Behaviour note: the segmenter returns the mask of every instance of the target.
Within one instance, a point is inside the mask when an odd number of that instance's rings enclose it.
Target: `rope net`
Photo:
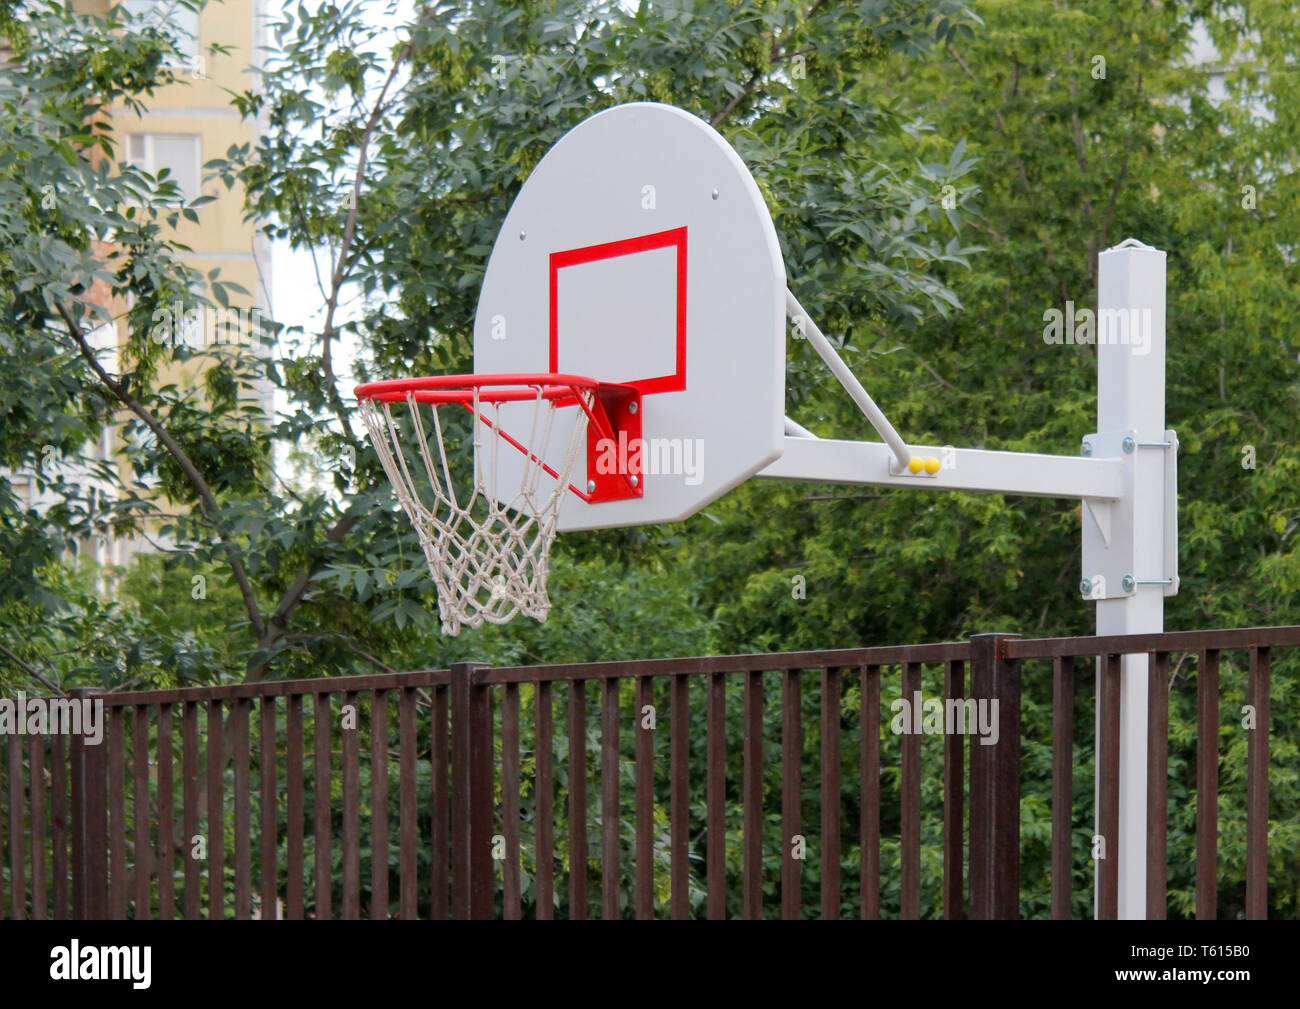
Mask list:
[[[363,398],[358,407],[382,464],[420,540],[436,587],[443,634],[456,635],[462,627],[505,623],[521,613],[544,622],[551,608],[547,590],[550,548],[555,537],[559,513],[577,459],[585,447],[588,413],[595,395],[589,388],[572,390],[583,400],[563,455],[553,468],[540,457],[550,443],[557,407],[538,384],[535,397],[516,404],[509,417],[516,426],[524,410],[531,410],[529,436],[510,445],[501,427],[499,402],[481,403],[477,385],[469,402],[420,403],[410,391],[402,404]],[[473,416],[473,482],[466,499],[457,494],[445,442],[441,409],[469,409]],[[524,460],[519,488],[499,486],[501,451],[517,453]]]

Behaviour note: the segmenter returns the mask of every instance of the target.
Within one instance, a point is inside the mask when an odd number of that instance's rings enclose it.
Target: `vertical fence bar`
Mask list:
[[[125,822],[125,772],[124,767],[125,721],[124,708],[117,706],[110,708],[109,723],[109,802],[110,860],[109,912],[112,920],[125,920],[128,893],[127,886],[125,846],[126,831]]]
[[[706,810],[706,875],[707,879],[706,914],[709,920],[720,920],[726,917],[725,855],[726,851],[725,810],[725,674],[713,673],[708,676],[706,706],[707,733]]]
[[[302,920],[304,913],[304,841],[305,817],[304,788],[304,743],[302,694],[291,694],[286,697],[286,746],[285,751],[286,785],[286,864],[285,917],[289,920]]]
[[[1073,758],[1074,658],[1057,656],[1053,661],[1053,733],[1051,876],[1051,917],[1055,920],[1068,920],[1071,916]]]
[[[520,725],[519,688],[517,683],[508,683],[503,686],[502,709],[502,804],[503,832],[505,840],[505,860],[502,867],[503,885],[503,919],[518,920],[522,917],[520,791]]]
[[[9,803],[10,891],[10,915],[13,920],[25,919],[26,890],[23,767],[20,737],[15,732],[4,736],[7,753],[7,763]]]
[[[7,745],[0,745],[0,920],[5,920],[5,899],[3,861],[5,834],[5,827],[3,811],[3,798],[5,787],[5,765],[7,761]]]
[[[417,916],[418,879],[417,870],[418,829],[416,808],[417,800],[417,744],[416,693],[413,688],[403,688],[399,694],[399,868],[400,875],[399,904],[399,917],[403,920],[415,920]]]
[[[79,920],[103,920],[109,916],[108,889],[108,838],[106,796],[107,788],[107,763],[104,741],[91,745],[85,732],[72,736],[70,746],[71,828],[72,918]],[[103,691],[95,688],[77,688],[70,691],[75,701],[83,705],[103,704]]]
[[[569,714],[570,718],[569,750],[570,876],[570,920],[581,920],[587,917],[586,735],[585,684],[583,680],[573,680],[570,684]]]
[[[1005,658],[1005,642],[1017,635],[977,634],[970,638],[971,694],[977,705],[997,703],[998,743],[985,746],[975,733],[970,736],[970,918],[974,920],[1013,919],[1019,916],[1020,676],[1017,664]],[[1115,682],[1118,688],[1118,663]]]
[[[1198,920],[1214,920],[1217,916],[1218,744],[1219,708],[1219,653],[1212,650],[1201,652],[1199,656],[1197,697],[1198,701],[1197,766],[1196,891],[1196,916]]]
[[[1246,919],[1251,920],[1266,920],[1268,910],[1267,892],[1268,872],[1268,827],[1270,728],[1270,652],[1266,647],[1250,648],[1249,693],[1255,721],[1248,738],[1247,771],[1247,848],[1246,871]]]
[[[689,757],[689,681],[686,675],[680,674],[671,677],[671,739],[670,766],[671,788],[670,798],[671,846],[671,900],[670,915],[673,920],[681,920],[690,918],[688,883],[689,879]]]
[[[134,916],[137,921],[151,918],[151,893],[150,826],[151,812],[149,778],[149,749],[148,708],[141,704],[133,709],[132,783],[132,812],[134,832]]]
[[[535,748],[537,792],[536,809],[537,867],[535,884],[537,920],[552,920],[554,916],[554,856],[553,823],[554,784],[553,769],[552,685],[548,680],[536,684],[535,703],[536,742]]]
[[[158,821],[157,829],[158,841],[157,870],[159,901],[159,919],[172,921],[175,917],[175,809],[173,785],[173,704],[165,703],[158,706],[157,747],[158,784],[157,789]]]
[[[743,915],[748,920],[762,920],[763,873],[762,861],[763,787],[764,764],[763,755],[763,671],[750,669],[746,674],[744,701],[743,760],[744,859],[743,872]]]
[[[620,917],[621,862],[619,768],[619,684],[617,678],[605,678],[602,682],[601,778],[602,798],[602,920],[613,920]]]
[[[12,802],[6,807],[3,802],[4,793],[7,787],[6,782],[12,778],[11,774],[7,775],[6,770],[9,759],[7,742],[0,739],[0,920],[4,920],[6,916],[6,908],[3,865],[5,846],[6,817],[2,814],[6,808],[12,814]],[[10,888],[16,893],[16,886]]]
[[[1097,870],[1098,889],[1097,916],[1100,920],[1115,920],[1118,916],[1119,797],[1120,779],[1121,673],[1122,655],[1109,653],[1102,659],[1102,678],[1098,692],[1100,699],[1100,737],[1097,742],[1099,791],[1099,823],[1105,851]]]
[[[449,687],[437,686],[433,691],[431,744],[432,754],[431,821],[431,858],[432,862],[431,881],[432,888],[431,915],[436,921],[448,918],[448,896],[450,845],[449,831],[450,827],[448,772],[449,738]]]
[[[802,749],[801,679],[799,670],[785,669],[783,682],[782,771],[782,917],[786,920],[801,919],[801,860],[794,857],[793,846],[796,836],[802,835],[802,788],[801,771]]]
[[[841,755],[840,750],[840,670],[827,668],[821,671],[821,751],[820,758],[821,786],[820,799],[821,831],[820,847],[821,859],[821,916],[823,920],[838,920],[840,916],[841,869],[840,860]]]
[[[51,742],[50,786],[51,790],[51,824],[52,916],[54,920],[66,920],[68,916],[68,869],[67,858],[69,817],[67,803],[67,778],[68,756],[64,735],[55,733]]]
[[[224,830],[223,785],[224,772],[223,713],[221,701],[213,699],[208,702],[207,713],[208,744],[207,749],[207,774],[208,804],[207,829],[209,920],[222,920],[225,916],[224,875]]]
[[[451,669],[453,805],[452,814],[453,916],[458,919],[485,919],[491,917],[493,900],[493,869],[490,845],[493,806],[492,723],[488,688],[477,682],[477,670],[481,667],[471,663],[456,663]]]
[[[29,741],[29,786],[30,808],[29,818],[31,865],[31,919],[36,920],[47,920],[46,853],[46,815],[44,769],[45,737],[41,735],[33,735]]]
[[[1148,742],[1146,916],[1148,920],[1164,920],[1167,916],[1168,729],[1169,673],[1168,652],[1151,651],[1148,662]]]
[[[962,920],[964,912],[964,853],[963,838],[964,816],[964,769],[963,736],[960,732],[948,731],[944,735],[943,878],[943,912],[945,920]],[[945,697],[959,702],[964,701],[965,687],[964,661],[957,659],[945,663]],[[965,727],[968,735],[976,728],[968,723]]]
[[[12,816],[13,805],[11,801],[8,807],[3,806],[3,795],[7,786],[6,782],[12,779],[12,774],[6,774],[6,769],[9,761],[8,742],[0,739],[0,814],[7,808]],[[0,815],[0,921],[5,918],[5,901],[3,859],[6,823],[4,815]],[[17,887],[11,887],[13,894],[17,892]]]
[[[343,820],[342,835],[342,920],[356,920],[360,919],[360,789],[359,775],[360,753],[359,742],[360,723],[359,702],[357,692],[346,692],[343,699],[343,719],[341,723],[342,761],[341,767]]]
[[[636,868],[635,887],[636,916],[639,920],[654,919],[654,873],[653,852],[654,848],[653,795],[654,767],[654,730],[647,720],[653,707],[653,679],[647,676],[638,676],[636,682],[636,691],[634,721],[635,743]]]
[[[3,800],[7,779],[5,769],[8,759],[8,745],[0,740],[0,920],[6,919],[5,882],[3,867],[3,855],[5,848],[5,819],[4,810],[12,808],[4,805]]]
[[[921,791],[921,687],[922,667],[919,662],[904,663],[902,681],[902,695],[908,707],[902,710],[910,713],[910,724],[905,725],[901,741],[900,798],[900,919],[917,920],[920,916],[920,835]]]
[[[332,917],[332,892],[331,765],[331,703],[329,694],[321,693],[316,696],[313,723],[314,776],[313,789],[314,823],[314,914],[317,919],[328,919]]]
[[[387,920],[389,916],[388,871],[389,830],[388,811],[388,704],[387,690],[372,690],[371,695],[371,889],[370,919]]]
[[[276,697],[264,696],[259,699],[259,722],[260,850],[260,915],[263,920],[274,920],[278,918],[278,807],[276,781],[277,746],[276,731]]]
[[[195,850],[200,831],[200,765],[198,735],[198,720],[201,702],[189,701],[183,705],[182,722],[182,800],[183,812],[182,816],[183,834],[181,839],[184,870],[184,919],[195,920],[200,919],[202,900],[200,866]]]
[[[863,920],[878,920],[880,892],[880,792],[879,788],[880,766],[880,666],[870,665],[860,669],[860,795],[860,862],[861,916]]]
[[[477,667],[472,674],[474,680],[470,703],[470,746],[472,803],[470,821],[470,877],[471,883],[470,906],[471,917],[480,920],[494,917],[494,870],[491,849],[495,802],[493,757],[494,745],[494,729],[492,709],[493,694],[490,688],[477,683]]]
[[[250,721],[251,701],[245,697],[234,701],[231,713],[234,769],[233,773],[234,791],[235,895],[235,920],[248,920],[251,916],[252,881],[251,876],[251,856]]]
[[[132,900],[133,916],[137,921],[151,918],[151,854],[150,831],[151,811],[149,777],[149,736],[147,707],[142,705],[132,709],[132,791],[133,863],[131,870],[134,891]]]

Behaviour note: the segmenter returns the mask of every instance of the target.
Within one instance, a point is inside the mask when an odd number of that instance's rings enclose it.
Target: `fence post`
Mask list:
[[[991,701],[997,701],[997,743],[986,745],[977,732],[970,733],[970,920],[1015,919],[1019,917],[1020,759],[1020,676],[1018,663],[1005,659],[1005,642],[1020,638],[1015,634],[992,633],[971,635],[971,694],[979,709]]]
[[[457,919],[487,919],[493,917],[494,881],[491,842],[493,815],[493,730],[488,687],[478,682],[479,671],[490,667],[481,663],[455,663],[450,667],[452,787],[452,918]]]
[[[72,917],[76,920],[104,920],[108,918],[107,871],[108,860],[107,827],[106,734],[96,745],[89,742],[84,731],[72,736],[69,755],[71,787],[71,841]],[[97,688],[74,688],[69,692],[75,702],[84,707],[86,703],[102,702],[104,691]],[[101,709],[101,729],[107,733],[107,721]]]

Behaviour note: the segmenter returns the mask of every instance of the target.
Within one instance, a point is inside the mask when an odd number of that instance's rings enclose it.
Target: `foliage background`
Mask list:
[[[167,229],[173,187],[111,160],[117,150],[106,110],[150,101],[173,42],[43,0],[8,0],[0,17],[13,57],[0,80],[0,466],[36,474],[62,503],[40,514],[25,509],[0,471],[0,681],[8,689],[190,685],[432,667],[469,658],[504,664],[816,648],[949,639],[988,629],[1044,635],[1088,633],[1093,619],[1077,596],[1078,509],[1056,501],[751,482],[678,526],[571,535],[557,544],[552,619],[440,638],[430,579],[363,434],[337,365],[342,344],[359,347],[361,377],[468,370],[476,293],[499,223],[527,173],[562,132],[600,108],[639,98],[675,103],[714,122],[750,165],[772,209],[793,289],[909,440],[1071,454],[1094,424],[1095,350],[1042,343],[1043,312],[1096,300],[1096,253],[1131,235],[1168,252],[1168,417],[1181,436],[1181,594],[1167,604],[1167,628],[1295,623],[1300,582],[1295,338],[1297,89],[1300,24],[1279,0],[1058,3],[734,0],[625,4],[540,0],[425,4],[394,34],[366,3],[285,5],[263,75],[231,105],[269,124],[259,143],[213,159],[207,171],[246,192],[248,212],[271,238],[329,253],[317,332],[271,325],[264,355],[234,352],[213,363],[200,391],[159,385],[159,367],[185,352],[145,339],[152,310],[203,281],[212,304],[239,303],[243,293],[192,277]],[[1277,655],[1272,684],[1270,914],[1294,918],[1300,890],[1295,665]],[[1031,666],[1025,668],[1024,913],[1045,914],[1051,682]],[[1244,675],[1226,658],[1222,675],[1220,913],[1240,913],[1244,876]],[[1191,914],[1195,662],[1177,678],[1171,710],[1170,913]],[[787,411],[821,436],[873,437],[804,342],[790,336]],[[1076,916],[1087,916],[1092,762],[1089,678],[1081,674],[1076,733]],[[95,571],[71,557],[87,537],[144,530],[175,545],[129,571]],[[85,333],[97,321],[87,291],[133,296],[119,372],[97,367]],[[105,423],[128,427],[119,465],[97,467],[112,496],[45,462],[45,445],[71,463]],[[927,739],[925,912],[937,914],[940,777]],[[244,394],[264,372],[286,406],[276,417],[254,417]],[[844,698],[845,803],[852,816],[853,693]],[[1189,61],[1195,31],[1216,43],[1221,79]],[[325,461],[326,484],[293,480],[290,451]],[[739,698],[729,704],[728,752],[739,758]],[[885,852],[883,878],[897,881],[897,844]],[[884,733],[884,757],[897,763],[897,737]],[[819,754],[815,730],[804,741],[810,768]],[[816,823],[817,794],[808,793],[804,824]]]

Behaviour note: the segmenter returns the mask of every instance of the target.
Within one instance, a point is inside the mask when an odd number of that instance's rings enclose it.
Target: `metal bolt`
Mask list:
[[[589,479],[587,483],[587,487],[588,493],[593,493],[596,489],[596,483],[593,479]]]
[[[714,188],[711,193],[711,198],[715,201],[719,199],[719,190],[716,188]]]
[[[1081,455],[1087,457],[1092,456],[1093,448],[1090,442],[1084,441],[1081,447]]]
[[[631,475],[629,479],[630,485],[635,489],[639,484],[639,477],[636,475]]]
[[[634,401],[629,404],[628,409],[629,414],[636,414],[638,411],[640,405]]]
[[[521,230],[519,234],[519,239],[523,242],[526,238],[526,230]]]
[[[1127,574],[1123,576],[1121,584],[1125,592],[1132,592],[1136,586],[1136,580],[1133,575]]]
[[[1127,454],[1131,454],[1135,450],[1136,442],[1134,438],[1130,436],[1126,436],[1123,441],[1122,444],[1123,451]]]
[[[1090,594],[1092,587],[1091,579],[1085,578],[1080,581],[1080,591],[1082,595],[1086,596]]]

